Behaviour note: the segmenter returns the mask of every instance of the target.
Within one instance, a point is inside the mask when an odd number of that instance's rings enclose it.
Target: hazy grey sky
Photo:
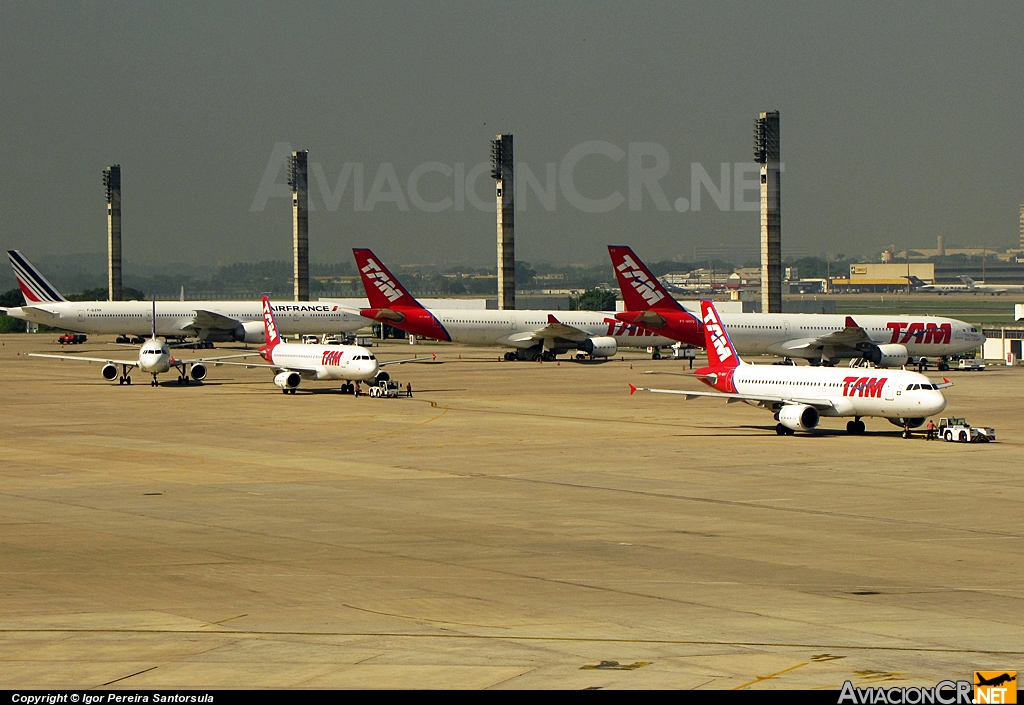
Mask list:
[[[544,186],[549,162],[561,178],[567,155],[583,152],[568,185],[588,199],[620,194],[625,202],[601,214],[577,207],[560,184],[548,206],[518,177],[517,258],[531,261],[598,262],[607,243],[629,243],[650,260],[691,252],[694,245],[757,243],[758,213],[735,210],[734,166],[752,160],[752,121],[761,110],[781,110],[783,246],[811,252],[874,252],[891,242],[926,247],[941,233],[948,242],[1007,246],[1018,240],[1018,204],[1024,201],[1024,90],[1024,3],[757,3],[209,3],[7,2],[0,5],[0,139],[0,243],[30,255],[105,251],[105,217],[100,170],[112,162],[123,167],[125,258],[136,262],[177,261],[216,263],[290,258],[290,201],[276,196],[252,209],[276,144],[308,149],[329,189],[312,174],[311,255],[316,262],[349,259],[351,246],[369,246],[396,262],[493,262],[495,216],[458,199],[457,171],[488,160],[490,139],[498,132],[515,133],[517,162],[525,162]],[[630,142],[635,155],[663,148],[669,159],[662,206],[645,190],[639,203],[629,204]],[[719,187],[721,163],[729,164],[730,188],[717,204],[704,189],[700,211],[675,209],[678,197],[691,198],[691,164],[701,165]],[[476,181],[477,199],[493,197],[493,183],[486,172]],[[626,154],[619,159],[595,154],[588,141]],[[420,201],[409,194],[410,175],[429,162],[416,183]],[[351,170],[344,194],[331,196],[344,169]],[[355,180],[362,168],[362,210],[356,210]],[[401,190],[388,199],[392,172]]]

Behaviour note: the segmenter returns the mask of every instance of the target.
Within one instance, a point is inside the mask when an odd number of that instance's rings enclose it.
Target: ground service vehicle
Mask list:
[[[950,442],[987,442],[995,440],[995,430],[990,427],[973,427],[962,417],[940,418],[936,431],[941,439]]]
[[[963,371],[983,371],[985,368],[985,364],[975,358],[964,358],[959,361],[957,369]]]
[[[65,333],[58,338],[58,342],[63,345],[68,344],[81,344],[87,342],[87,336],[83,334]]]

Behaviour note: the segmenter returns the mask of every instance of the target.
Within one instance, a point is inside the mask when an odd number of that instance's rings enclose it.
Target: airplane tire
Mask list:
[[[856,430],[855,431],[856,434],[861,435],[865,433],[866,427],[864,421],[855,421]]]
[[[855,421],[848,421],[846,425],[847,434],[854,435],[858,433],[856,423]]]
[[[659,360],[662,358],[661,357],[660,353],[656,352],[655,351],[652,355],[652,360]]]
[[[788,430],[783,424],[779,423],[776,427],[776,433],[781,436],[787,434]]]
[[[125,379],[125,383],[129,385],[133,384],[130,376],[126,376]]]

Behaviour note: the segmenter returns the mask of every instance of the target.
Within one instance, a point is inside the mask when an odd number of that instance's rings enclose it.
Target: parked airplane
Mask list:
[[[409,333],[440,340],[466,344],[510,347],[516,350],[505,354],[505,360],[554,360],[557,355],[576,349],[578,356],[588,355],[593,358],[607,358],[615,355],[620,347],[661,347],[673,344],[673,340],[611,317],[611,313],[587,311],[492,310],[426,309],[407,291],[370,250],[355,248],[354,254],[371,307],[359,312],[365,317],[380,321]]]
[[[630,384],[631,394],[640,391],[683,395],[688,399],[699,397],[723,398],[730,402],[741,401],[773,412],[777,421],[776,432],[780,435],[792,435],[796,430],[809,431],[817,426],[821,417],[855,417],[846,425],[849,434],[862,434],[866,429],[862,417],[883,417],[904,429],[903,437],[910,438],[910,430],[923,424],[927,417],[941,412],[947,404],[941,389],[952,385],[947,379],[937,385],[924,375],[915,372],[874,370],[857,372],[846,370],[798,366],[751,365],[742,361],[714,304],[706,300],[701,302],[703,329],[709,364],[693,374],[717,392],[667,389],[638,388]]]
[[[277,371],[273,382],[285,392],[295,394],[302,378],[321,380],[342,380],[341,393],[352,394],[355,390],[355,383],[371,381],[376,384],[390,379],[390,375],[379,368],[394,364],[431,362],[435,357],[414,358],[381,362],[367,349],[361,346],[341,345],[292,344],[283,342],[277,325],[273,307],[267,297],[262,298],[265,343],[259,350],[260,356],[270,364],[248,363],[223,363],[250,367],[268,367]]]
[[[980,347],[986,339],[975,327],[955,319],[926,316],[873,315],[859,316],[859,326],[850,316],[821,314],[725,313],[723,317],[741,354],[751,355],[770,354],[791,358],[804,358],[815,364],[833,365],[843,358],[861,358],[880,367],[900,367],[912,360],[940,359]],[[627,246],[608,246],[626,309],[614,316],[619,320],[694,346],[703,346],[704,342],[701,320],[673,299],[642,261]]]
[[[941,295],[953,293],[970,293],[971,289],[965,284],[929,284],[914,275],[904,275],[904,278],[910,283],[911,291],[915,292],[934,293]]]
[[[962,274],[959,278],[963,281],[969,291],[973,293],[979,293],[996,295],[1010,293],[1024,293],[1024,285],[1004,284],[989,284],[982,282],[977,282],[970,277]]]
[[[148,335],[154,315],[146,301],[106,301],[68,302],[18,250],[10,250],[8,255],[25,300],[25,306],[0,310],[11,317],[82,333],[140,336]],[[155,317],[157,334],[163,336],[193,336],[206,343],[221,342],[264,343],[264,331],[262,307],[259,301],[226,301],[157,301]],[[337,305],[323,302],[290,302],[277,305],[275,309],[280,319],[281,335],[311,333],[348,333],[369,325],[371,321]]]
[[[165,341],[158,339],[154,320],[151,316],[151,337],[141,346],[137,360],[130,360],[36,353],[29,353],[29,356],[67,360],[104,363],[101,372],[103,378],[112,382],[116,377],[120,385],[133,383],[129,372],[137,367],[143,372],[152,375],[151,386],[158,386],[157,376],[174,368],[179,372],[177,384],[188,384],[190,379],[201,381],[206,378],[208,370],[206,363],[215,362],[231,358],[247,357],[241,354],[208,358],[181,360],[173,357]],[[155,311],[156,305],[154,300],[153,305]],[[119,364],[121,368],[120,374],[118,370]]]

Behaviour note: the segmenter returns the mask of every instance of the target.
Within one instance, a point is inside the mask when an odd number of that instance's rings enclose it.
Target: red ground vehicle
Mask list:
[[[87,337],[85,334],[65,333],[58,338],[58,342],[62,344],[79,344],[87,342]]]

